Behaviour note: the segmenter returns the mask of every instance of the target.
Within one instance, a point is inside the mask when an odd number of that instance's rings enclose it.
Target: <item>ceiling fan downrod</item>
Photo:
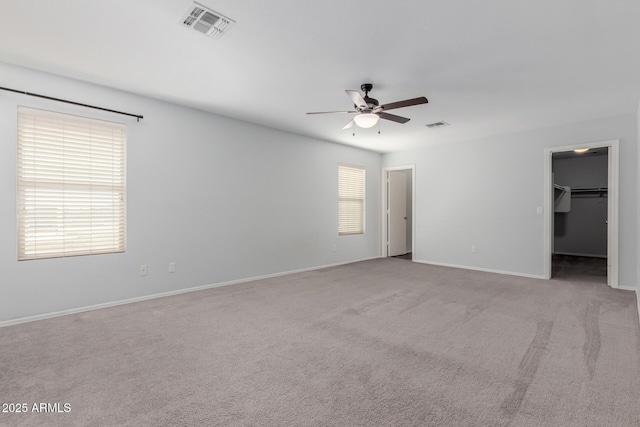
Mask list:
[[[368,93],[372,90],[373,86],[373,84],[369,83],[365,83],[361,85],[361,90],[365,93],[365,97],[368,97]]]

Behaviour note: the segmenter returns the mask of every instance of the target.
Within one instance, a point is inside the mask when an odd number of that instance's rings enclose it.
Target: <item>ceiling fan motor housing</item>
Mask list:
[[[379,104],[378,100],[367,96],[366,96],[363,98],[369,107],[370,108],[372,109],[378,106]]]
[[[376,108],[379,104],[379,103],[377,99],[371,98],[368,96],[368,92],[370,92],[373,88],[373,84],[369,83],[365,83],[361,85],[361,89],[365,94],[364,99],[370,109]]]

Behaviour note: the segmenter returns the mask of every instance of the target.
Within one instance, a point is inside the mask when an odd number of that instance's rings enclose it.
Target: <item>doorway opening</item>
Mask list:
[[[554,213],[553,226],[554,230],[552,264],[552,278],[607,283],[607,277],[608,156],[608,146],[579,152],[570,151],[552,153],[552,170],[554,186]]]
[[[409,165],[383,169],[383,198],[382,256],[411,260],[413,259],[415,240],[414,200],[415,196],[415,165]]]
[[[612,287],[618,287],[617,267],[618,213],[618,141],[606,141],[575,146],[557,147],[546,150],[546,162],[545,239],[547,243],[545,253],[545,277],[563,280],[573,280],[605,283]]]

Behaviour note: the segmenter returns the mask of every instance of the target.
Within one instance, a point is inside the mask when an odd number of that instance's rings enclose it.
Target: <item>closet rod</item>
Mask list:
[[[600,193],[608,192],[608,188],[604,187],[597,187],[593,188],[576,188],[572,189],[572,192],[575,193],[597,192]]]
[[[41,98],[61,102],[80,106],[114,113],[128,116],[136,118],[138,122],[143,119],[142,115],[133,114],[129,113],[86,104],[63,99],[29,92],[18,90],[0,86],[0,89],[3,90]]]

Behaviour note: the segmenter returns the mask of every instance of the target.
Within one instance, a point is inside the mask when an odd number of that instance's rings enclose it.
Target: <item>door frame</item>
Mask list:
[[[554,233],[553,221],[554,209],[553,191],[552,160],[553,153],[569,151],[579,148],[608,148],[608,191],[607,195],[608,205],[607,212],[608,216],[607,223],[607,284],[613,288],[619,288],[619,139],[545,148],[544,204],[544,279],[550,279],[552,274],[552,253]]]
[[[415,255],[416,239],[416,230],[415,226],[416,222],[416,169],[415,164],[407,165],[382,168],[382,185],[381,210],[382,214],[380,255],[384,258],[388,257],[388,187],[389,171],[412,170],[411,179],[412,186],[411,203],[412,222],[411,227],[412,245],[411,249],[412,253],[412,259]]]

